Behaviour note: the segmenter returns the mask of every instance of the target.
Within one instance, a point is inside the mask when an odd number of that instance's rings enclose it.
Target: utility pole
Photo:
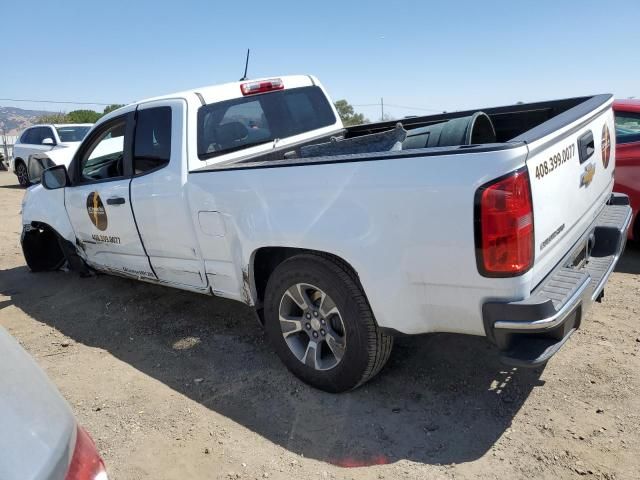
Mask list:
[[[383,99],[382,96],[380,100],[381,112],[381,121],[384,121],[384,106]]]

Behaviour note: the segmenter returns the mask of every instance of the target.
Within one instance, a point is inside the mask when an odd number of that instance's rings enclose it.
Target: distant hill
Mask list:
[[[32,110],[28,110],[12,107],[0,107],[0,134],[4,129],[7,135],[16,135],[25,128],[35,123],[38,118],[43,115],[52,113],[52,112]]]

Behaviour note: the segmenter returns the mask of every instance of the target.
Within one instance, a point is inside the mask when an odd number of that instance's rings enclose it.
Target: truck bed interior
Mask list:
[[[566,124],[573,122],[598,106],[608,102],[612,95],[598,95],[550,101],[480,109],[406,118],[396,120],[352,126],[328,135],[297,144],[271,150],[266,152],[212,165],[199,170],[229,169],[327,162],[344,160],[345,155],[390,153],[403,156],[403,150],[428,149],[433,146],[455,148],[475,146],[530,142],[542,137]],[[424,132],[437,131],[443,125],[462,124],[473,117],[475,123],[474,132],[457,141],[451,136],[442,145],[428,140],[429,135],[424,136]],[[428,139],[417,145],[416,138]],[[439,147],[438,152],[447,152]]]
[[[492,121],[496,135],[496,142],[501,143],[510,141],[539,125],[594,97],[580,97],[575,98],[544,102],[521,104],[503,107],[485,108],[474,110],[408,118],[392,121],[360,125],[347,128],[346,138],[375,133],[393,128],[397,122],[401,122],[405,129],[409,130],[423,127],[457,118],[467,117],[478,111],[486,113]]]

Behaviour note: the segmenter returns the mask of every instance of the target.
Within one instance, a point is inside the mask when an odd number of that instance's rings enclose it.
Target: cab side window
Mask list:
[[[20,139],[20,143],[34,145],[42,145],[43,143],[44,139],[48,138],[55,142],[55,137],[50,127],[32,127],[24,132]]]
[[[55,136],[51,127],[42,127],[42,133],[40,141],[41,145],[45,139],[49,139],[54,143],[56,143]]]
[[[34,129],[32,128],[31,128],[24,131],[20,138],[20,143],[23,144],[32,144],[31,140]]]
[[[37,127],[35,128],[34,128],[29,138],[30,138],[30,143],[36,145],[41,145],[43,141],[46,136],[46,128],[44,127]]]
[[[170,160],[171,150],[171,138],[172,114],[171,107],[166,106],[139,110],[136,117],[135,138],[134,142],[133,161],[134,175],[140,175],[161,168],[168,164]]]
[[[81,181],[85,182],[98,181],[108,179],[113,179],[124,176],[124,139],[126,128],[126,118],[120,118],[108,123],[93,140],[85,151],[81,154],[80,163]]]
[[[33,145],[41,145],[44,138],[44,127],[34,127],[29,130],[26,140],[25,144],[26,143]]]

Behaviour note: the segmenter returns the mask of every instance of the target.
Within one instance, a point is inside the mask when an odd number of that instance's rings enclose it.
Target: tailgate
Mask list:
[[[538,137],[528,139],[529,152],[527,163],[532,193],[535,233],[535,261],[533,269],[533,285],[537,285],[567,253],[582,236],[604,206],[612,191],[615,162],[615,132],[611,96],[597,96],[561,114],[528,133]]]

